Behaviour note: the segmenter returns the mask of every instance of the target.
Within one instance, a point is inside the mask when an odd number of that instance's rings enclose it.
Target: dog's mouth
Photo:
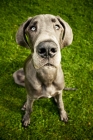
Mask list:
[[[41,63],[38,64],[40,65],[36,65],[35,61],[33,64],[34,64],[35,69],[40,69],[46,67],[51,68],[49,67],[53,68],[57,68],[55,67],[57,66],[49,62]]]
[[[32,59],[33,63],[35,69],[40,69],[44,67],[49,67],[54,68],[52,67],[56,68],[57,67],[55,61],[55,59],[51,58],[52,59],[47,59],[39,57],[38,56],[37,54],[34,58],[32,55]]]
[[[54,65],[50,63],[47,63],[43,66],[55,67]]]

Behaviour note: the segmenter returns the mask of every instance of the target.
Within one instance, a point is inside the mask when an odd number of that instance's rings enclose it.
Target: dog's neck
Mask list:
[[[46,66],[42,67],[42,68],[37,70],[36,73],[37,78],[41,81],[40,82],[44,83],[43,84],[47,86],[52,84],[54,81],[56,77],[57,73],[57,68],[56,68],[52,66]]]

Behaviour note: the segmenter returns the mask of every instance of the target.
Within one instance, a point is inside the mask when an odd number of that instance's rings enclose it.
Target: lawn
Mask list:
[[[12,0],[1,0],[0,3],[0,140],[92,140],[93,138],[93,0],[83,0],[82,1],[78,0],[45,0]],[[52,99],[44,99],[38,100],[34,103],[33,110],[34,110],[31,116],[31,122],[30,126],[26,129],[22,128],[21,120],[24,113],[20,110],[26,98],[26,93],[25,89],[15,84],[12,77],[13,72],[22,67],[25,59],[29,55],[30,51],[22,47],[20,47],[16,44],[15,37],[16,32],[21,23],[25,21],[28,17],[33,16],[39,14],[43,14],[47,13],[61,16],[64,20],[68,22],[72,28],[74,36],[73,43],[69,46],[65,48],[61,51],[62,55],[62,59],[61,63],[64,71],[65,81],[66,87],[75,87],[79,90],[75,91],[64,91],[63,96],[64,104],[69,117],[68,123],[61,122],[59,117],[58,110]]]

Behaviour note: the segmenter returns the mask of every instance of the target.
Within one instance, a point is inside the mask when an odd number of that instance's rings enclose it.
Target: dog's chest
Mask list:
[[[58,93],[54,85],[50,85],[46,87],[44,85],[42,88],[41,97],[45,97],[50,98],[54,96]]]

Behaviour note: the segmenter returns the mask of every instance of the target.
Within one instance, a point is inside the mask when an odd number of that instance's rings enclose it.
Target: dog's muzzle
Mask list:
[[[37,47],[37,51],[38,55],[42,57],[43,58],[53,58],[56,54],[58,50],[57,44],[55,42],[51,41],[42,41],[44,42],[40,42]]]

